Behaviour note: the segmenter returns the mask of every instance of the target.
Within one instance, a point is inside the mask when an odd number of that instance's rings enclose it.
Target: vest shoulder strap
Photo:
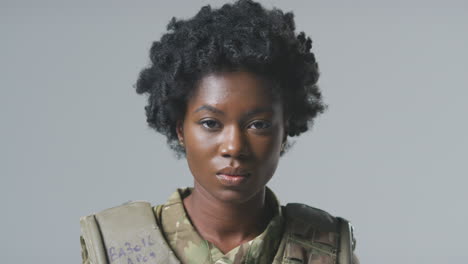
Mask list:
[[[143,263],[168,264],[180,264],[165,240],[156,220],[151,204],[144,201],[135,201],[111,208],[89,216],[82,217],[80,220],[82,243],[87,252],[87,259],[85,263],[96,264],[105,264],[110,263],[114,264]]]
[[[279,248],[283,255],[281,263],[328,263],[351,264],[352,251],[353,247],[352,240],[353,242],[352,231],[349,222],[342,218],[335,217],[322,210],[299,203],[289,203],[283,209],[286,220],[286,226],[284,238]]]

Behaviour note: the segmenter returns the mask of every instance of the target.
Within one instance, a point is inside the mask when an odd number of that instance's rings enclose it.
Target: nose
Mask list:
[[[248,157],[248,147],[247,141],[243,132],[241,128],[237,126],[231,126],[229,127],[225,127],[223,132],[221,136],[220,153],[222,157],[228,158],[232,158],[241,159]]]

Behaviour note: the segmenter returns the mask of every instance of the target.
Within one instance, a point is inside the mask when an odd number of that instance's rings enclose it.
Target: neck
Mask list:
[[[191,219],[193,224],[202,237],[211,242],[224,252],[252,239],[259,235],[265,228],[271,217],[268,209],[265,203],[265,188],[256,194],[250,200],[240,203],[232,203],[221,201],[205,191],[202,187],[195,183],[193,192],[183,200],[184,205]]]

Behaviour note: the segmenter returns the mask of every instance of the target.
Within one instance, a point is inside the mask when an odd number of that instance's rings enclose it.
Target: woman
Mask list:
[[[287,150],[287,137],[297,136],[309,129],[313,119],[325,109],[317,83],[319,74],[314,55],[311,51],[311,41],[304,33],[296,34],[293,15],[279,10],[265,10],[260,4],[247,0],[241,0],[214,10],[209,6],[203,7],[197,15],[187,20],[172,19],[168,26],[168,32],[158,41],[154,42],[150,52],[151,64],[141,72],[136,87],[137,93],[149,95],[146,111],[148,125],[167,137],[168,144],[180,157],[185,156],[194,179],[194,188],[178,189],[165,204],[153,208],[156,222],[171,251],[181,263],[337,263],[339,243],[344,240],[340,236],[340,221],[323,211],[298,204],[281,207],[272,191],[265,187],[276,170],[280,156]],[[107,257],[113,260],[117,253],[110,250]],[[82,239],[84,252],[86,247]]]

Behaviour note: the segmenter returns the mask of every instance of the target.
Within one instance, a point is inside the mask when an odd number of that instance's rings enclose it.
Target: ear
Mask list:
[[[183,124],[183,122],[184,121],[181,120],[177,121],[176,126],[176,132],[180,143],[183,144],[184,142]]]

